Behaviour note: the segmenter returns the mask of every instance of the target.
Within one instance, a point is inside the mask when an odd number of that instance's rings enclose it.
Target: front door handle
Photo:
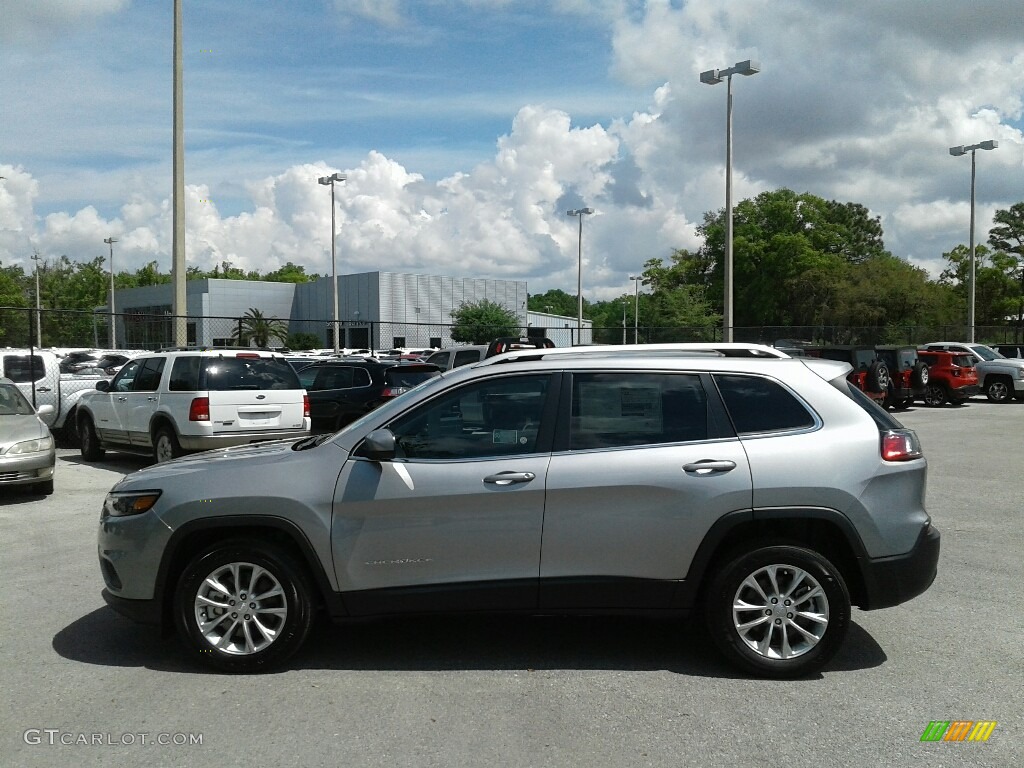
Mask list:
[[[127,397],[124,396],[120,396],[116,399],[120,402],[124,402],[127,401]]]
[[[36,388],[36,392],[44,393],[52,391],[52,389],[48,387],[42,386]]]
[[[712,460],[708,459],[686,464],[682,467],[683,471],[689,474],[705,475],[728,472],[736,468],[736,462],[729,460]]]
[[[531,472],[513,472],[509,471],[499,473],[485,477],[483,481],[486,483],[504,486],[516,483],[524,483],[529,482],[535,479],[536,475]]]

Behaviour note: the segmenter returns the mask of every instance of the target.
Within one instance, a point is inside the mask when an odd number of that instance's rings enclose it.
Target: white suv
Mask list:
[[[107,449],[152,454],[158,463],[191,452],[277,439],[302,437],[310,431],[309,400],[294,371],[282,354],[253,350],[175,350],[142,355],[128,362],[111,381],[97,382],[96,390],[83,395],[78,405],[78,424],[83,459],[100,460]]]

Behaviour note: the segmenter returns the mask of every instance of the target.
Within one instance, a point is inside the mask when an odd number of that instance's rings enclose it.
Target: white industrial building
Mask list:
[[[338,276],[339,346],[351,348],[437,347],[454,345],[450,337],[451,313],[463,304],[489,300],[513,312],[525,334],[547,335],[559,346],[569,346],[576,341],[576,319],[527,311],[527,282],[384,272],[370,272]],[[333,289],[330,277],[304,283],[289,283],[208,278],[186,282],[188,344],[203,346],[229,346],[240,319],[251,309],[258,309],[265,317],[287,320],[289,333],[305,332],[315,334],[325,347],[333,347]],[[118,328],[117,338],[127,346],[154,348],[173,342],[171,313],[173,285],[163,284],[116,291],[115,304]],[[583,343],[591,341],[591,321],[584,321]]]

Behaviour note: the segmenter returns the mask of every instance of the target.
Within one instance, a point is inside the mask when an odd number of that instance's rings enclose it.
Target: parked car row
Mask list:
[[[875,347],[856,345],[801,346],[791,342],[785,349],[791,355],[819,357],[847,362],[853,367],[848,379],[872,399],[886,407],[907,408],[917,399],[930,406],[937,406],[947,402],[957,404],[983,392],[991,402],[1005,402],[1014,398],[1024,400],[1024,359],[1006,357],[986,345],[957,342],[931,342],[920,347],[887,345]],[[1003,345],[1004,350],[1011,351],[1010,345]],[[1012,347],[1013,352],[1024,348]]]

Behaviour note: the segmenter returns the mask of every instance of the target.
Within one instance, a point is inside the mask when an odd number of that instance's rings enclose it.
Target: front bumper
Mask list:
[[[914,547],[906,554],[890,557],[864,560],[863,571],[865,586],[865,603],[859,607],[866,611],[891,607],[910,600],[928,589],[936,577],[940,546],[940,532],[930,523],[922,531]]]
[[[55,461],[55,449],[14,456],[0,456],[0,485],[19,485],[35,483],[53,478]]]
[[[162,625],[162,607],[158,600],[153,599],[145,600],[125,599],[112,594],[109,589],[104,588],[101,594],[106,603],[118,613],[137,623],[148,625],[158,626]]]

